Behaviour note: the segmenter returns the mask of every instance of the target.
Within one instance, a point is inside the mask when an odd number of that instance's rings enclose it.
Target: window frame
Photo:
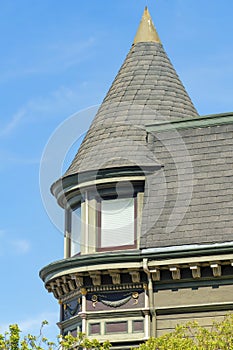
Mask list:
[[[97,218],[96,223],[97,229],[96,250],[96,252],[103,252],[113,250],[137,249],[137,203],[137,193],[135,193],[133,197],[129,197],[125,195],[125,196],[120,198],[132,199],[130,198],[134,199],[133,203],[134,209],[133,207],[134,213],[134,243],[132,244],[123,245],[115,246],[117,245],[105,247],[101,247],[101,212],[102,206],[101,204],[102,200],[106,200],[117,199],[116,196],[111,195],[102,197],[102,199],[98,199],[97,202]]]
[[[85,254],[91,254],[112,251],[132,249],[137,249],[139,244],[139,238],[141,224],[142,206],[140,194],[144,194],[145,179],[141,180],[130,180],[131,186],[128,186],[128,181],[118,181],[110,183],[101,184],[96,187],[90,186],[85,189],[85,195],[78,190],[68,201],[69,205],[65,211],[65,226],[64,241],[65,245],[64,254],[65,258],[73,257]],[[106,199],[124,199],[122,198],[134,199],[133,205],[134,207],[134,231],[133,244],[128,244],[116,246],[101,247],[101,228],[100,224],[101,220],[101,200]],[[73,231],[72,218],[73,212],[81,205],[81,214],[82,222],[80,234],[80,250],[77,254],[71,255],[72,249],[72,239]],[[119,182],[122,186],[120,191],[118,194],[116,186]],[[88,228],[86,228],[86,214],[88,217]],[[91,220],[90,218],[89,209],[92,210]],[[89,207],[89,202],[93,202],[90,208]],[[83,249],[87,243],[87,250]],[[132,191],[132,185],[133,187],[133,193]]]
[[[81,202],[73,208],[71,212],[71,221],[70,243],[70,247],[69,249],[70,253],[70,257],[76,256],[81,254],[81,248],[82,230],[82,202]],[[80,230],[80,232],[76,232],[77,228],[75,224],[74,226],[75,218],[74,220],[74,215],[78,215],[76,213],[77,210],[80,210],[80,217],[79,219],[80,221],[78,229]],[[75,248],[74,250],[75,245],[76,246],[80,247],[79,248],[77,252]],[[72,250],[76,251],[74,254],[72,251]],[[76,238],[78,238],[77,242],[76,243]],[[74,227],[75,225],[75,229],[74,231]]]

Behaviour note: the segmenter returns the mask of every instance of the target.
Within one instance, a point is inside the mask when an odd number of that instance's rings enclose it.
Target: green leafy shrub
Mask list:
[[[57,338],[57,342],[50,342],[47,338],[43,336],[43,327],[49,323],[47,321],[43,321],[41,327],[40,332],[38,336],[36,336],[29,334],[21,338],[21,330],[17,324],[11,325],[9,326],[9,330],[4,333],[5,334],[0,334],[0,350],[63,350],[76,349],[97,350],[110,350],[111,344],[107,341],[101,344],[97,339],[89,340],[83,336],[85,334],[79,333],[77,337],[71,336],[73,335],[60,336],[60,334]]]
[[[175,331],[164,335],[157,338],[151,338],[145,343],[139,346],[138,350],[233,350],[233,314],[229,314],[220,322],[214,322],[210,329],[205,328],[201,326],[196,322],[190,322],[183,326],[179,325],[176,327]]]

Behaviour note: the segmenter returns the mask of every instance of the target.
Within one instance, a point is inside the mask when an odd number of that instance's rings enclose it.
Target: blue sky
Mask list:
[[[1,289],[0,293],[0,332],[9,324],[18,322],[25,332],[30,331],[36,333],[42,320],[47,318],[51,325],[48,329],[51,336],[59,332],[55,325],[59,315],[58,305],[53,297],[46,292],[38,275],[39,270],[49,263],[63,257],[62,219],[62,213],[49,193],[49,185],[60,176],[63,168],[64,148],[71,149],[65,160],[65,166],[74,153],[75,147],[70,147],[87,128],[94,110],[78,113],[101,102],[130,48],[145,5],[149,6],[150,12],[166,51],[201,115],[232,111],[233,81],[233,47],[232,43],[233,27],[232,22],[233,4],[232,0],[147,0],[124,0],[110,1],[102,0],[70,1],[40,0],[0,0],[0,97],[1,101],[0,118],[0,165],[1,187],[0,256]],[[42,171],[42,180],[40,186],[39,179],[40,167]],[[59,167],[53,166],[54,159],[58,160]],[[44,199],[50,203],[44,206],[40,193]],[[74,122],[78,123],[77,129],[73,128]],[[68,118],[75,114],[75,119]]]

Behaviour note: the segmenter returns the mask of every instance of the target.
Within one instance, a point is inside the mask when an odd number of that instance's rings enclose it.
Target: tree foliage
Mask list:
[[[70,335],[62,336],[58,336],[57,342],[52,342],[47,339],[43,334],[43,327],[49,323],[43,320],[39,335],[36,336],[29,334],[21,338],[21,330],[17,324],[10,325],[8,330],[4,334],[0,334],[0,350],[63,350],[76,349],[97,350],[110,350],[111,344],[107,341],[101,344],[97,339],[89,340],[83,336],[85,335],[80,332],[77,337]]]
[[[206,328],[202,327],[196,322],[190,322],[185,325],[178,325],[175,330],[175,331],[164,335],[157,338],[151,338],[144,344],[140,345],[139,350],[233,350],[233,314],[227,316],[220,322],[214,322],[211,328]]]
[[[233,314],[229,314],[220,322],[214,322],[211,328],[206,328],[202,327],[196,322],[190,322],[184,325],[178,325],[174,332],[168,333],[157,338],[151,338],[145,343],[140,345],[138,350],[233,350]],[[29,334],[23,337],[21,336],[21,332],[17,324],[9,326],[9,330],[3,334],[0,334],[0,350],[66,350],[75,349],[98,350],[110,350],[111,345],[108,341],[101,344],[97,339],[89,340],[81,333],[76,337],[69,335],[63,337],[59,335],[56,343],[50,342],[47,338],[43,336],[43,327],[48,323],[45,320],[42,324],[39,335],[35,336]]]

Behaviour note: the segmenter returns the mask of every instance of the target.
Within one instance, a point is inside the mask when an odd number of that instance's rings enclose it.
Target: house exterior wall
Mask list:
[[[204,245],[192,250],[189,247],[171,250],[159,248],[155,250],[146,249],[122,254],[122,252],[95,254],[95,258],[87,255],[66,259],[50,265],[43,270],[41,275],[45,282],[47,288],[58,299],[61,306],[61,316],[59,324],[62,334],[70,333],[75,334],[79,331],[85,332],[91,338],[97,338],[101,341],[110,340],[113,345],[113,349],[130,349],[131,346],[139,344],[152,336],[159,336],[174,329],[176,325],[196,320],[202,325],[209,327],[213,321],[218,321],[233,309],[232,291],[233,285],[233,247],[224,245],[213,248],[209,244],[209,251]]]
[[[154,303],[157,315],[156,320],[156,336],[159,336],[163,334],[174,330],[177,324],[184,324],[190,321],[197,321],[201,326],[210,327],[214,321],[220,321],[227,313],[231,311],[233,307],[232,292],[232,284],[225,285],[221,285],[221,282],[215,283],[214,282],[209,286],[193,286],[174,289],[174,287],[169,289],[159,290],[154,294]]]
[[[136,40],[95,117],[76,155],[64,176],[52,185],[51,190],[66,213],[65,244],[65,259],[52,263],[41,270],[40,275],[47,289],[59,302],[61,310],[59,326],[62,334],[84,332],[92,339],[97,338],[101,341],[108,339],[113,345],[113,349],[129,350],[131,346],[140,344],[152,336],[158,336],[174,329],[177,323],[184,323],[190,320],[197,320],[202,325],[209,327],[213,320],[220,320],[233,309],[232,289],[233,285],[233,140],[233,113],[208,116],[199,116],[159,40],[147,8],[144,12],[139,31],[146,25],[146,32],[156,34],[151,42],[151,36],[139,35],[141,41]],[[134,208],[136,227],[135,244],[128,245],[119,243],[114,235],[114,246],[98,247],[98,236],[101,232],[100,207],[97,194],[109,199],[114,192],[114,199],[119,199],[117,189],[124,182],[129,184],[124,193],[125,198],[137,198]],[[72,213],[81,206],[81,232],[72,231]],[[80,245],[80,252],[71,253],[72,233],[82,236],[75,246]],[[133,193],[129,194],[128,187],[133,188]]]

